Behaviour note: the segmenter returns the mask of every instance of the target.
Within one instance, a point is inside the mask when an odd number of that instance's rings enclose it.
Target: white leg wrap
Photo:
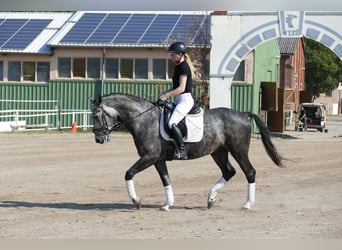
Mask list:
[[[248,197],[247,201],[251,203],[252,205],[255,201],[255,183],[249,183],[248,186]]]
[[[208,195],[208,199],[209,201],[211,200],[215,200],[215,198],[217,194],[217,190],[223,187],[227,182],[222,176],[210,190]]]
[[[126,187],[128,194],[131,199],[138,200],[135,190],[133,180],[128,180],[130,181],[126,181]]]
[[[174,204],[174,198],[173,191],[171,185],[167,185],[169,186],[165,186],[164,189],[165,194],[166,198],[166,205],[171,206]]]
[[[174,197],[171,185],[167,185],[169,186],[165,186],[164,189],[165,194],[166,198],[166,203],[159,209],[162,211],[169,211],[169,209],[174,203]]]
[[[242,207],[246,209],[251,209],[251,205],[255,202],[255,183],[249,183],[248,186],[247,199],[246,204]]]

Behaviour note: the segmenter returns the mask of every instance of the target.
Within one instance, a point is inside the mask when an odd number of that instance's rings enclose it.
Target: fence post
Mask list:
[[[88,125],[87,120],[87,114],[85,111],[83,114],[83,131],[86,131],[87,129],[87,123]]]
[[[76,112],[72,111],[72,123],[76,121],[75,113]]]
[[[15,119],[15,131],[19,130],[18,129],[19,114],[19,112],[17,109],[16,111],[15,114],[16,112]]]
[[[61,113],[60,104],[60,100],[57,100],[57,108],[56,106],[57,112],[56,123],[57,127],[56,127],[59,132],[60,130],[60,123]]]
[[[48,116],[48,114],[46,114],[45,117],[45,130],[49,130]]]

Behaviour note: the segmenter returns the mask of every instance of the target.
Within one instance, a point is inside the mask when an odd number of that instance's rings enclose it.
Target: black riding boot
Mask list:
[[[184,146],[184,143],[182,134],[180,130],[177,126],[176,124],[172,124],[172,128],[171,128],[173,139],[175,140],[178,152],[176,154],[176,158],[181,159],[187,159],[187,153]]]

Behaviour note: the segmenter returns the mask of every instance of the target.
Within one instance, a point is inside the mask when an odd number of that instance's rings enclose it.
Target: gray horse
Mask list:
[[[135,164],[128,169],[125,175],[125,181],[128,194],[133,203],[138,210],[141,206],[141,198],[136,194],[133,179],[136,174],[154,165],[161,179],[164,188],[166,199],[165,205],[159,209],[167,212],[174,203],[174,197],[170,181],[166,163],[169,159],[170,143],[161,137],[159,129],[159,125],[162,108],[149,101],[134,96],[123,94],[110,94],[95,99],[92,104],[93,130],[96,142],[101,144],[108,141],[110,132],[120,123],[124,124],[133,137],[136,148],[140,158]],[[188,159],[195,159],[210,154],[222,172],[222,176],[208,192],[207,208],[211,208],[216,200],[217,190],[221,188],[235,175],[236,171],[228,159],[228,152],[232,155],[246,176],[248,183],[247,201],[242,208],[250,209],[255,200],[255,178],[256,172],[249,159],[248,154],[251,137],[251,122],[249,118],[253,118],[260,132],[263,144],[268,155],[277,166],[282,166],[281,158],[271,140],[268,129],[260,118],[255,114],[248,112],[245,113],[226,108],[216,108],[212,109],[205,109],[203,114],[204,127],[203,138],[198,142],[185,144],[188,155]]]

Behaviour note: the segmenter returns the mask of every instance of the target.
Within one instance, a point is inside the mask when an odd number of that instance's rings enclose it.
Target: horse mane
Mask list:
[[[146,103],[146,102],[154,105],[154,103],[152,101],[145,99],[144,98],[129,94],[123,93],[112,93],[104,95],[103,94],[102,98],[108,98],[116,96],[120,96],[127,97],[129,99],[131,99],[136,102],[142,103]]]

